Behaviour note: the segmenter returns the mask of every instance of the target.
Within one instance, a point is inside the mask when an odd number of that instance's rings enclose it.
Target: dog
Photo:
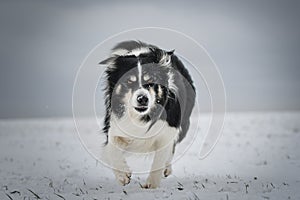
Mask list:
[[[109,57],[98,64],[106,65],[105,76],[106,81],[105,94],[105,100],[106,112],[103,130],[106,136],[105,149],[105,153],[117,179],[123,186],[130,182],[131,172],[125,158],[127,153],[155,153],[150,173],[143,188],[157,188],[160,184],[162,175],[166,177],[170,175],[172,171],[171,163],[175,150],[175,146],[183,140],[186,135],[190,125],[190,118],[195,102],[196,93],[192,78],[182,62],[174,53],[174,50],[170,51],[163,50],[156,46],[139,41],[125,41],[118,44],[112,49]]]

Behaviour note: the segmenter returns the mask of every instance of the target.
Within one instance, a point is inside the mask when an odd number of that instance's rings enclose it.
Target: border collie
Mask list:
[[[138,153],[143,154],[154,153],[154,157],[150,173],[143,188],[155,188],[160,185],[162,174],[166,177],[172,173],[171,162],[175,151],[175,147],[177,143],[181,142],[186,135],[190,124],[190,117],[195,101],[195,90],[191,76],[180,60],[174,53],[174,51],[166,51],[161,49],[156,46],[137,41],[125,41],[118,44],[113,48],[110,57],[99,63],[106,66],[105,74],[106,78],[105,98],[106,112],[103,131],[107,137],[105,144],[105,153],[110,165],[113,169],[116,179],[123,185],[130,183],[131,171],[128,166],[125,158],[126,153]]]

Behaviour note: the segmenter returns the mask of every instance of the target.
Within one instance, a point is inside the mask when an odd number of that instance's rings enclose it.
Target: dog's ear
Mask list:
[[[173,55],[175,51],[175,49],[172,50],[167,52],[168,55]]]
[[[115,57],[110,57],[98,63],[101,65],[108,65],[112,64],[115,59]]]
[[[172,56],[175,50],[170,50],[172,51],[161,51],[162,53],[161,58],[159,62],[161,65],[165,66],[169,66],[169,65],[171,62]]]

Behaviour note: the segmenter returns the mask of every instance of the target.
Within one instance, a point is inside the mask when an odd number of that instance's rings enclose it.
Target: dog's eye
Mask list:
[[[149,83],[154,83],[158,80],[154,77],[152,77],[145,82]]]
[[[136,81],[136,77],[134,76],[130,76],[127,81],[128,84],[130,84]]]
[[[151,77],[147,74],[145,73],[143,76],[144,81],[148,81]]]
[[[151,78],[147,80],[147,83],[152,83],[153,82],[153,78]]]

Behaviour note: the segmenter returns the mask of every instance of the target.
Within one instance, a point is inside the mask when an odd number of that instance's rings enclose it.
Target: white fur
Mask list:
[[[120,83],[116,88],[116,94],[120,94],[121,89],[122,85]]]
[[[136,76],[132,75],[131,77],[130,75],[130,81],[135,82],[137,80]]]
[[[124,49],[115,49],[112,53],[113,55],[118,56],[126,55],[128,52],[128,50]]]
[[[146,73],[143,77],[144,81],[148,81],[151,77],[147,74]]]
[[[158,89],[158,95],[161,99],[163,92],[161,86],[159,84]]]
[[[150,50],[148,47],[142,47],[134,49],[131,51],[129,51],[125,49],[116,49],[111,53],[114,55],[121,56],[125,56],[134,55],[138,57],[139,55],[143,53],[147,53],[151,51]]]
[[[142,67],[139,61],[138,64],[138,76],[139,86],[142,87]]]
[[[171,56],[166,53],[165,52],[162,56],[162,58],[161,58],[159,63],[163,66],[169,67],[171,63]]]
[[[174,76],[175,75],[171,72],[168,72],[169,79],[168,80],[168,88],[172,91],[176,93],[177,93],[178,89],[175,83]]]
[[[108,144],[106,147],[111,166],[112,166],[117,179],[124,185],[128,183],[131,177],[127,176],[131,173],[125,159],[126,155],[134,153],[135,154],[143,154],[153,152],[155,152],[154,160],[151,167],[151,171],[144,187],[149,188],[155,188],[159,186],[163,172],[165,175],[171,173],[171,168],[170,163],[172,159],[172,153],[174,142],[178,139],[179,130],[173,127],[170,127],[165,121],[159,120],[148,131],[150,123],[144,123],[139,120],[136,115],[131,116],[129,109],[125,116],[119,119],[113,114],[111,116],[111,126],[108,135]],[[127,142],[125,146],[121,144],[116,143],[114,138],[119,137],[125,138]]]

